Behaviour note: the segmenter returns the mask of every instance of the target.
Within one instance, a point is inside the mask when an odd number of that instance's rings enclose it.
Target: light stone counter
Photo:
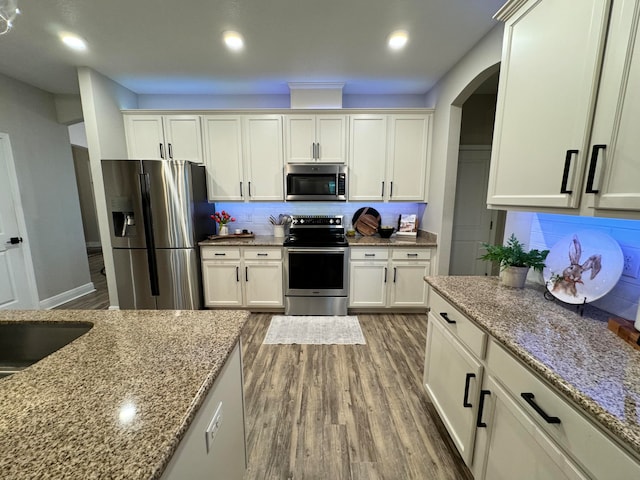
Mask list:
[[[4,480],[37,479],[156,479],[160,477],[180,441],[237,342],[248,313],[239,311],[1,311],[0,322],[89,322],[94,327],[83,336],[23,371],[0,380],[0,477]]]
[[[421,231],[416,238],[404,237],[398,237],[394,234],[389,239],[381,238],[378,234],[370,236],[362,236],[358,234],[354,237],[347,237],[348,242],[350,247],[359,247],[384,246],[397,247],[420,248],[432,248],[437,246],[437,238],[435,234]]]
[[[198,243],[199,246],[274,246],[283,246],[284,238],[282,237],[276,237],[268,235],[257,235],[252,238],[238,238],[231,235],[226,238],[220,238],[213,240],[204,240]]]
[[[585,414],[596,421],[630,449],[640,455],[640,351],[635,350],[607,328],[607,320],[611,315],[589,306],[585,308],[584,316],[579,316],[574,307],[545,300],[543,296],[544,287],[530,284],[522,290],[502,286],[496,277],[474,277],[451,276],[447,277],[424,277],[428,284],[497,340],[507,349],[584,410]]]

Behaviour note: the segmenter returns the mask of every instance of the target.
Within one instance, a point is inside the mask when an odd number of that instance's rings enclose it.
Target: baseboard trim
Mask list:
[[[100,245],[102,245],[100,241],[87,241],[86,244],[86,248],[97,248],[102,246]]]
[[[75,299],[96,291],[93,281],[86,284],[67,291],[46,299],[39,302],[39,309],[51,309]]]

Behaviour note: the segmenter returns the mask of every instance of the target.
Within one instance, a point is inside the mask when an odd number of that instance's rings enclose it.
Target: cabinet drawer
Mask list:
[[[596,479],[619,480],[634,478],[640,478],[640,464],[624,451],[587,419],[566,400],[556,393],[531,371],[495,342],[490,341],[487,351],[487,363],[489,371],[496,377],[529,415],[571,456],[588,472]],[[559,419],[561,423],[549,423],[522,397],[522,393],[534,394],[532,400],[546,415]]]
[[[477,327],[474,323],[461,313],[431,288],[429,288],[429,306],[433,315],[437,316],[445,321],[448,330],[475,354],[480,359],[484,359],[485,350],[487,339],[487,334]],[[446,321],[443,314],[450,320]]]
[[[201,256],[202,260],[219,260],[240,259],[240,249],[236,247],[201,247]]]
[[[244,248],[244,256],[245,260],[268,260],[278,260],[282,259],[282,248]]]
[[[405,248],[401,249],[391,249],[391,258],[394,260],[429,260],[431,257],[431,250],[427,249],[426,250],[409,248]]]
[[[387,248],[351,248],[351,260],[385,260],[389,258],[389,253]]]

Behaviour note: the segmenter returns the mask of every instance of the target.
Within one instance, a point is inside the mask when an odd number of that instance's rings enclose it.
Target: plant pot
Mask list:
[[[502,284],[509,287],[516,288],[523,288],[526,280],[529,267],[522,267],[510,266],[505,268],[502,272],[501,279]]]
[[[220,225],[219,228],[219,234],[220,236],[224,236],[229,235],[229,230],[227,225]]]

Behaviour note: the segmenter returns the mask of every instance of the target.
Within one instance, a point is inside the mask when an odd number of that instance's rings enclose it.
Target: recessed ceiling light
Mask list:
[[[403,30],[393,31],[389,36],[388,41],[388,45],[390,49],[395,50],[399,50],[405,47],[408,41],[408,33]]]
[[[71,49],[79,51],[83,51],[87,49],[86,43],[83,39],[78,36],[73,34],[64,33],[60,35],[61,41]]]
[[[244,46],[244,42],[243,38],[241,34],[235,31],[224,31],[223,38],[225,43],[229,49],[234,51],[241,50]]]

